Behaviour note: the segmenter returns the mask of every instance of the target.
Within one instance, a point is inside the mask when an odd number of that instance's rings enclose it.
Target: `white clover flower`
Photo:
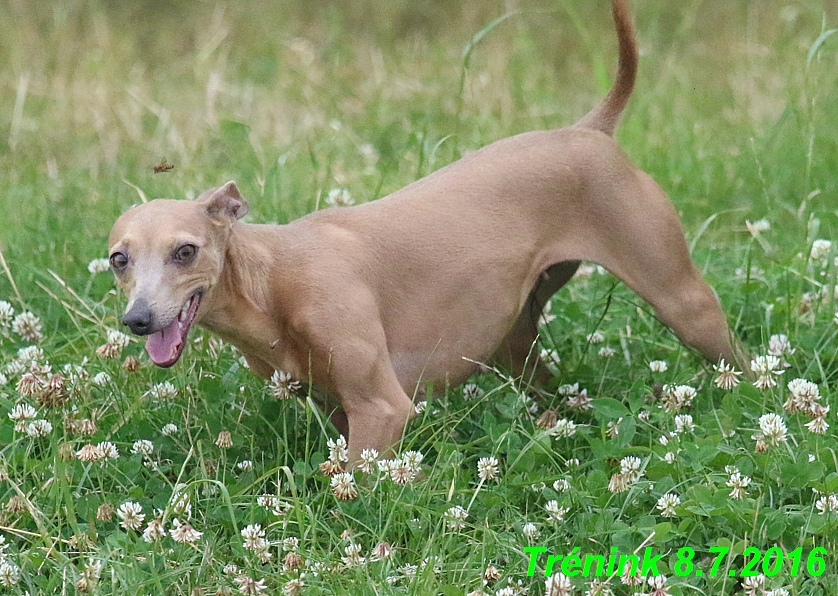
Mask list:
[[[387,542],[379,542],[373,549],[371,553],[370,560],[373,561],[381,561],[390,558],[393,554],[393,548],[391,544]]]
[[[676,458],[676,453],[671,451],[670,451],[665,454],[663,459],[666,463],[671,465],[675,462]]]
[[[574,587],[569,577],[560,572],[553,574],[546,578],[545,583],[545,596],[570,596],[573,592]]]
[[[14,316],[15,311],[11,304],[6,301],[0,300],[0,328],[7,328],[9,327]]]
[[[679,434],[685,432],[683,431],[692,432],[695,428],[695,424],[694,424],[692,416],[688,414],[683,415],[677,415],[674,420],[676,427],[676,433]]]
[[[739,376],[741,376],[742,372],[735,369],[731,364],[725,363],[723,358],[718,365],[713,365],[713,369],[719,374],[714,381],[715,385],[724,390],[729,390],[735,387],[739,384]]]
[[[361,463],[359,467],[363,472],[368,474],[372,473],[375,468],[376,462],[379,456],[378,450],[368,448],[361,451],[360,456]]]
[[[17,315],[13,320],[11,326],[12,331],[25,340],[30,342],[37,343],[43,340],[42,326],[39,318],[28,310]]]
[[[92,379],[92,383],[97,386],[102,387],[107,385],[111,381],[111,377],[108,373],[103,371],[96,374]]]
[[[163,538],[167,533],[161,521],[157,519],[154,519],[149,522],[143,533],[143,540],[148,543],[154,542]]]
[[[302,593],[305,586],[304,579],[305,574],[301,574],[298,578],[291,579],[283,585],[282,592],[283,596],[297,596]],[[264,580],[259,580],[263,583],[261,589],[265,589]]]
[[[588,394],[587,389],[583,389],[576,394],[568,396],[566,402],[568,407],[584,411],[593,410],[592,399]]]
[[[258,580],[242,574],[236,576],[233,580],[239,587],[239,592],[247,596],[256,596],[267,588],[264,578]],[[288,582],[283,589],[283,593],[291,594],[291,592],[286,592],[286,589],[291,582]],[[297,594],[300,592],[293,592],[293,594]],[[298,580],[290,580],[293,581],[300,581]]]
[[[498,460],[494,457],[484,457],[479,459],[477,464],[478,474],[481,481],[486,481],[491,480],[497,477],[499,471],[498,464]]]
[[[142,439],[134,442],[131,449],[131,454],[141,454],[145,456],[151,456],[153,452],[154,448],[153,443],[148,440]]]
[[[465,524],[464,522],[468,517],[468,512],[460,504],[455,506],[451,507],[445,512],[445,516],[448,520],[448,527],[455,530],[465,528]]]
[[[116,446],[112,442],[106,441],[102,441],[97,446],[103,455],[103,459],[117,459],[119,456],[119,452]]]
[[[769,354],[758,356],[751,361],[751,368],[754,373],[758,375],[758,379],[754,382],[754,386],[760,389],[765,389],[773,387],[777,385],[776,381],[773,377],[783,374],[784,370],[778,370],[781,365],[781,360],[777,357]]]
[[[284,551],[291,552],[296,551],[299,547],[299,538],[292,536],[284,539],[280,542],[280,545]]]
[[[253,551],[260,551],[270,546],[265,538],[265,533],[260,524],[249,524],[240,533],[243,539],[244,539],[243,548]]]
[[[250,460],[242,460],[235,465],[239,470],[244,472],[248,472],[253,470],[253,462]]]
[[[826,422],[825,417],[816,417],[809,422],[804,425],[809,431],[815,434],[825,435],[830,425]],[[826,408],[828,412],[829,407]]]
[[[754,576],[748,576],[743,579],[742,586],[747,596],[764,596],[764,587],[766,576],[762,574]]]
[[[558,387],[557,391],[559,395],[565,396],[578,395],[580,391],[579,388],[579,382],[572,384],[564,384]]]
[[[630,475],[622,472],[613,474],[609,482],[608,489],[611,492],[615,494],[627,491],[632,481]]]
[[[771,226],[770,222],[766,219],[761,219],[753,222],[746,220],[746,227],[751,235],[755,237],[759,235],[762,232],[770,230]]]
[[[30,368],[33,364],[37,364],[41,362],[45,359],[45,354],[42,348],[34,345],[30,345],[19,349],[17,353],[17,360],[25,365],[26,368]]]
[[[149,395],[156,400],[169,400],[174,398],[177,394],[177,389],[170,381],[164,381],[164,382],[153,385],[149,391]]]
[[[648,586],[654,590],[650,596],[669,596],[669,593],[666,588],[667,578],[663,575],[659,575],[655,576],[647,576],[646,581]]]
[[[126,348],[129,344],[131,339],[130,336],[120,331],[114,330],[107,330],[107,342],[121,349]]]
[[[477,385],[473,383],[469,383],[463,386],[462,391],[463,398],[467,400],[479,399],[485,395],[485,391]]]
[[[675,508],[681,503],[680,497],[673,493],[667,493],[660,498],[657,502],[656,507],[661,513],[662,516],[667,517],[674,517],[676,514]]]
[[[725,483],[728,487],[733,489],[729,496],[734,499],[740,500],[747,496],[747,488],[753,480],[750,477],[741,475],[739,471],[734,468],[730,473],[729,480]]]
[[[639,457],[633,456],[626,456],[620,462],[621,470],[621,474],[625,475],[628,478],[629,482],[635,482],[645,474],[642,470],[642,461]]]
[[[786,334],[775,334],[770,336],[769,341],[768,354],[774,356],[781,357],[786,354],[789,355],[793,354],[795,350],[791,345]]]
[[[87,463],[99,461],[104,457],[104,454],[99,446],[90,444],[86,444],[74,455],[81,461]]]
[[[545,505],[545,509],[548,514],[548,520],[560,522],[564,520],[565,515],[569,512],[570,509],[566,507],[560,507],[557,500],[551,500]]]
[[[162,427],[161,432],[164,436],[170,436],[174,434],[178,431],[178,427],[172,423],[167,423]]]
[[[8,379],[4,373],[0,372],[0,386],[4,386],[8,384]]]
[[[696,389],[688,385],[684,385],[670,386],[668,385],[663,387],[664,394],[661,400],[665,409],[669,412],[674,412],[691,406],[696,393]]]
[[[128,501],[124,503],[117,509],[116,514],[121,520],[120,525],[127,530],[139,530],[146,515],[142,513],[142,508],[140,504],[132,501]]]
[[[6,363],[4,370],[5,373],[10,376],[13,377],[20,375],[26,371],[28,366],[21,362],[17,360],[13,360]]]
[[[834,494],[820,496],[815,503],[815,506],[820,516],[831,512],[838,512],[838,497]]]
[[[388,473],[392,481],[401,485],[407,484],[413,481],[418,474],[418,470],[400,458],[390,460],[379,460],[378,463],[379,470]]]
[[[329,459],[335,463],[348,462],[348,453],[347,442],[343,435],[341,435],[335,440],[329,438],[327,442],[327,446],[329,450]]]
[[[0,562],[0,584],[6,587],[10,587],[15,585],[19,582],[20,576],[20,570],[18,566],[10,560],[7,559]]]
[[[347,189],[339,188],[333,188],[328,194],[324,200],[326,204],[332,207],[341,207],[354,205],[355,202]]]
[[[616,354],[616,350],[607,346],[605,346],[599,349],[598,354],[601,357],[608,358],[612,357]]]
[[[559,478],[552,485],[553,489],[557,492],[565,492],[570,489],[570,485],[569,481],[565,478]]]
[[[626,561],[623,567],[620,579],[623,585],[632,586],[638,586],[643,584],[645,580],[641,573],[641,569],[631,561]],[[664,595],[656,594],[653,596],[662,596]]]
[[[587,341],[592,344],[598,344],[604,342],[605,338],[603,334],[598,331],[594,331],[596,332],[591,333],[586,336]]]
[[[791,381],[787,384],[790,394],[783,405],[783,409],[789,413],[800,412],[804,412],[815,418],[823,418],[829,410],[818,403],[821,398],[818,385],[807,380],[798,378]]]
[[[540,536],[540,532],[535,524],[531,522],[527,522],[522,528],[522,533],[527,540],[531,542],[535,540]]]
[[[576,431],[576,426],[574,422],[568,419],[564,418],[557,421],[553,428],[549,432],[557,438],[568,438],[573,436]]]
[[[340,500],[353,500],[359,495],[355,485],[354,477],[351,472],[341,472],[332,477],[331,482],[331,487],[336,498]]]
[[[279,498],[274,495],[260,495],[256,500],[256,504],[267,509],[271,509],[275,507],[279,504]]]
[[[43,419],[39,419],[28,424],[26,428],[26,434],[32,438],[39,438],[47,436],[53,429],[52,424],[48,421]]]
[[[351,543],[344,548],[344,555],[341,559],[344,564],[349,567],[354,566],[363,565],[365,562],[365,558],[361,556],[362,546],[358,544]]]
[[[196,530],[189,524],[180,522],[178,518],[172,520],[172,528],[169,533],[173,540],[179,543],[185,543],[194,544],[204,533]]]
[[[406,465],[412,470],[418,473],[420,470],[420,465],[424,458],[423,454],[420,452],[415,450],[404,452],[401,458],[405,465]]]
[[[190,519],[192,509],[190,496],[187,490],[186,484],[177,484],[170,500],[172,509],[176,514],[183,515]]]
[[[276,399],[281,400],[293,398],[295,392],[301,387],[301,383],[292,379],[291,374],[280,370],[275,370],[268,383],[272,396]]]
[[[813,243],[811,248],[810,255],[811,260],[817,261],[826,258],[832,246],[832,241],[821,239],[816,239]]]
[[[108,272],[110,268],[109,258],[95,258],[88,263],[87,268],[90,273],[95,275],[96,274]]]
[[[668,370],[668,363],[663,360],[655,360],[650,362],[649,363],[649,367],[651,372],[660,373],[664,372]]]
[[[765,442],[769,445],[778,445],[787,440],[787,429],[785,423],[781,417],[774,413],[769,413],[759,417],[759,425]]]
[[[24,403],[17,403],[9,413],[8,416],[10,420],[15,421],[15,432],[24,432],[30,421],[35,419],[37,415],[35,408],[28,404]]]

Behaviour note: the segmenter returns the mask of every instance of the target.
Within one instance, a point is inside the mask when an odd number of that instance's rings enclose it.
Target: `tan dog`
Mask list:
[[[413,410],[413,399],[428,383],[440,387],[461,383],[476,370],[475,362],[497,361],[522,374],[537,333],[537,318],[545,301],[571,278],[581,260],[601,264],[652,305],[660,320],[709,361],[736,361],[726,321],[714,294],[691,261],[676,214],[665,194],[649,176],[632,165],[610,136],[633,88],[637,62],[636,45],[625,0],[612,0],[619,41],[619,66],[615,85],[602,103],[574,126],[561,130],[532,132],[500,140],[383,199],[356,207],[324,209],[283,226],[241,224],[247,207],[234,182],[206,192],[195,201],[155,200],[129,210],[118,219],[110,235],[110,259],[117,281],[129,298],[123,321],[135,334],[148,335],[147,350],[155,364],[171,367],[181,356],[190,326],[197,322],[241,349],[253,371],[266,378],[278,369],[338,397],[343,410],[332,418],[349,440],[350,462],[356,462],[363,447],[384,451],[399,441]]]

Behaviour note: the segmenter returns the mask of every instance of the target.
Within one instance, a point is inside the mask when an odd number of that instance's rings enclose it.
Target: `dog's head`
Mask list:
[[[247,204],[232,181],[221,187],[209,190],[193,201],[158,199],[132,208],[119,217],[111,231],[109,239],[109,261],[118,286],[127,294],[128,302],[122,321],[135,334],[148,336],[146,348],[153,362],[162,367],[172,366],[181,356],[189,329],[201,316],[201,301],[219,280],[224,264],[227,240],[234,222],[247,213]]]

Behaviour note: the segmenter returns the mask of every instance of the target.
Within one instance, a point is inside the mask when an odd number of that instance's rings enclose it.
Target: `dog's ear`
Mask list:
[[[231,181],[222,186],[206,191],[198,197],[197,202],[204,204],[210,217],[226,217],[232,220],[241,219],[248,211],[247,203],[240,193],[235,182]]]

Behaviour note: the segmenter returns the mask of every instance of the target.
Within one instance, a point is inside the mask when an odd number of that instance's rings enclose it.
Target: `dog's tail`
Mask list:
[[[638,63],[638,51],[627,0],[612,0],[612,8],[619,46],[619,60],[616,78],[613,86],[602,102],[577,122],[577,126],[601,131],[612,136],[620,115],[627,103],[635,82]]]

